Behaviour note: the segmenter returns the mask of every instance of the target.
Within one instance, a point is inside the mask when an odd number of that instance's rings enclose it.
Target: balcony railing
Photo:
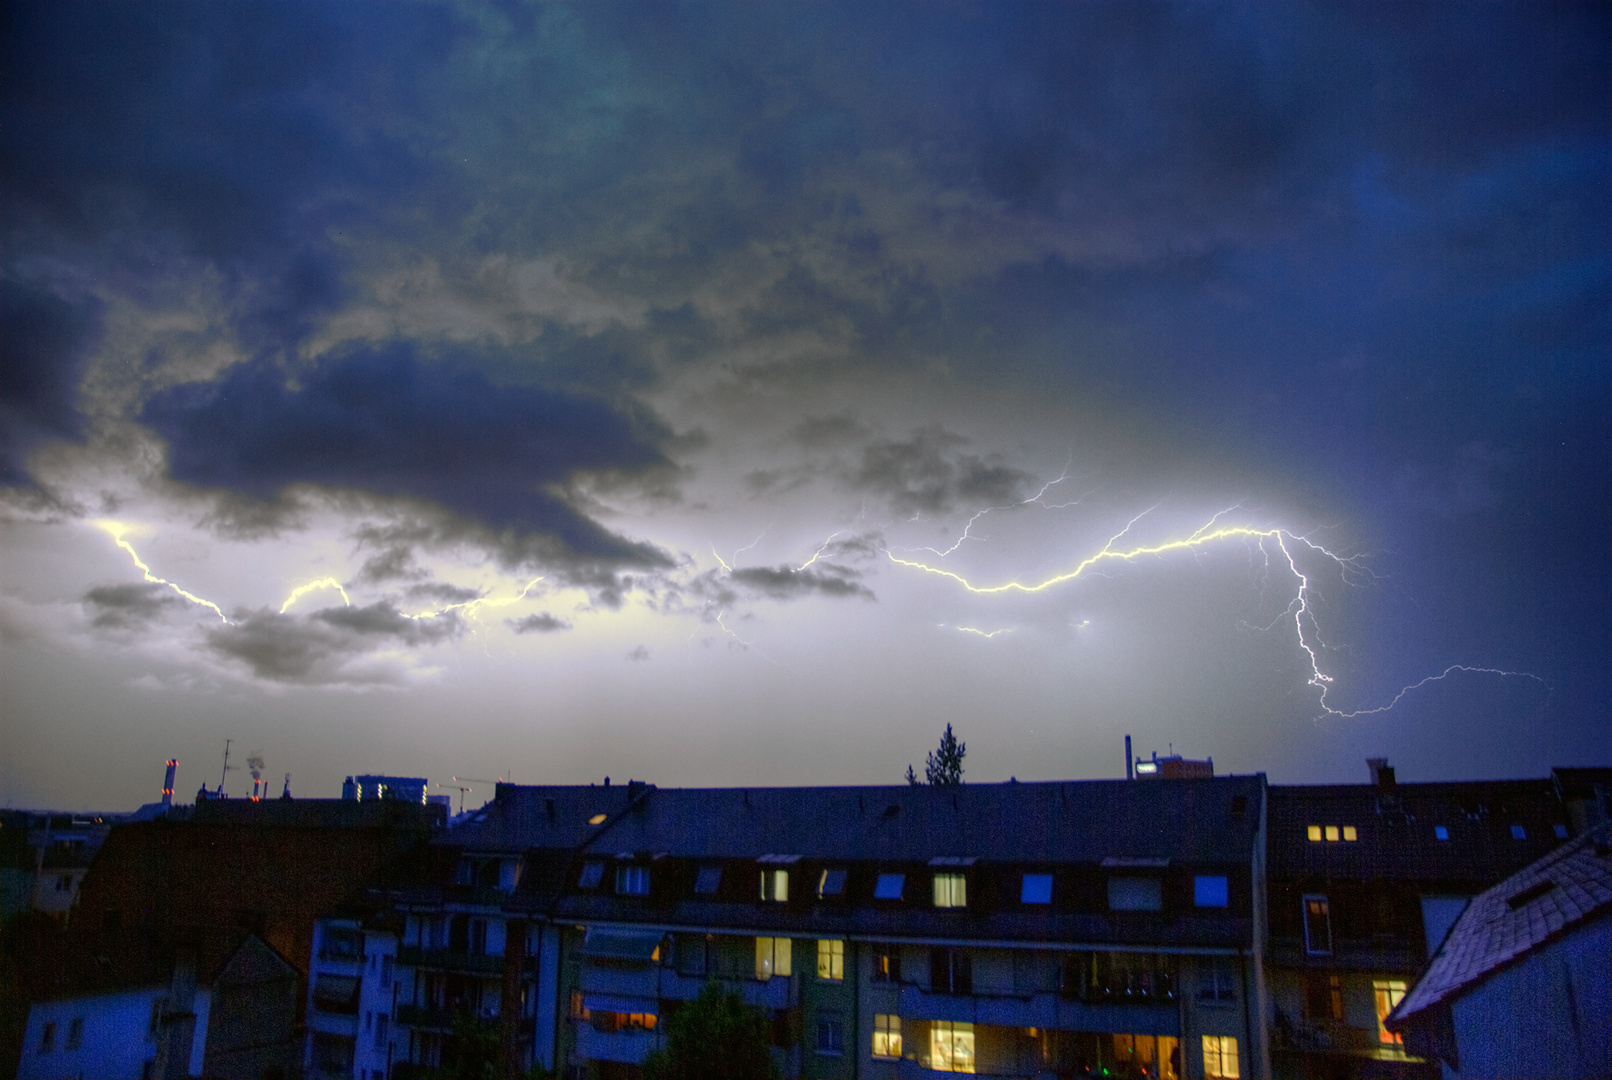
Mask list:
[[[657,1033],[641,1030],[624,1030],[610,1033],[600,1032],[585,1024],[579,1024],[577,1028],[577,1050],[580,1055],[592,1060],[640,1065],[657,1044]]]
[[[446,1031],[451,1029],[455,1014],[448,1009],[431,1006],[422,1006],[410,1004],[399,1004],[396,1009],[396,1020],[399,1025],[421,1030]]]
[[[402,965],[481,975],[493,975],[502,974],[504,957],[475,953],[461,949],[423,949],[416,946],[402,946],[398,952],[398,963]]]

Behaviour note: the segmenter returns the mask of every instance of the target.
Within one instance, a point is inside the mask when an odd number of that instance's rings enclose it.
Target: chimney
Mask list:
[[[1391,788],[1396,786],[1395,770],[1387,764],[1387,758],[1368,758],[1367,763],[1373,786],[1384,788]]]
[[[1125,734],[1125,766],[1127,779],[1134,779],[1134,765],[1132,751],[1132,738],[1130,734]]]
[[[177,759],[168,759],[166,763],[166,771],[162,794],[161,804],[165,809],[172,806],[176,769],[178,764]]]

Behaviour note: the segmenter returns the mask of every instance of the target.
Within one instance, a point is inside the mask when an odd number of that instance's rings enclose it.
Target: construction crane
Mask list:
[[[477,785],[490,785],[495,786],[506,781],[501,777],[496,780],[491,780],[453,776],[451,779],[455,782],[455,785],[462,784],[474,786]],[[463,796],[461,796],[461,812],[463,812]]]
[[[445,784],[441,782],[437,782],[437,786],[452,790],[457,790],[460,794],[460,813],[462,814],[464,810],[464,796],[471,789],[470,787],[456,784]]]

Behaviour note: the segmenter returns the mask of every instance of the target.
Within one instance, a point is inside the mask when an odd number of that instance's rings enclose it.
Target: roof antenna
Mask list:
[[[218,791],[219,795],[222,796],[224,783],[227,773],[231,767],[228,763],[230,747],[233,739],[226,739],[226,744],[223,759],[223,769],[221,773],[221,779]]]

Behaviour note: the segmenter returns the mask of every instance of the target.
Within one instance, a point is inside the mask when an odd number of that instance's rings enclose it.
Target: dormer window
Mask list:
[[[874,893],[875,899],[886,900],[901,900],[904,886],[904,874],[880,874],[877,880]]]
[[[762,869],[760,873],[760,899],[764,902],[787,902],[789,897],[789,871],[784,869]]]
[[[933,890],[934,906],[938,908],[959,908],[966,907],[966,876],[961,873],[936,873],[933,877]]]
[[[647,895],[650,890],[649,868],[644,866],[623,865],[616,868],[616,894],[621,895]]]
[[[820,899],[838,897],[843,896],[847,874],[846,870],[823,870],[818,883],[817,894]]]
[[[598,887],[602,880],[604,865],[603,861],[590,861],[585,863],[579,876],[578,887],[584,889],[594,889]]]
[[[1052,897],[1052,886],[1053,878],[1051,874],[1024,874],[1021,892],[1021,902],[1027,904],[1050,904]]]
[[[694,890],[696,895],[707,896],[713,896],[717,894],[720,888],[722,869],[718,866],[705,866],[698,869]]]

